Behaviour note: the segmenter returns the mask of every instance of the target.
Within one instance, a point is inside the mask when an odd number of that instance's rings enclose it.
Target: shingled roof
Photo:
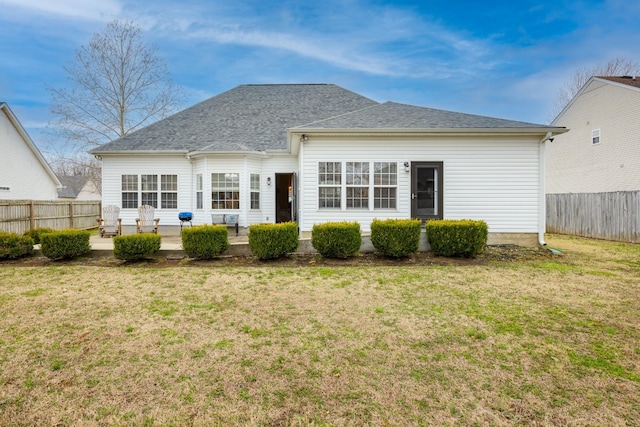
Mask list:
[[[299,129],[420,129],[516,129],[548,128],[547,124],[543,125],[468,114],[390,102],[386,102],[360,110],[299,127]]]
[[[59,179],[63,186],[63,188],[58,191],[58,196],[62,198],[76,198],[84,188],[90,178],[86,176],[58,176]]]
[[[417,129],[518,129],[545,128],[549,126],[434,109],[390,102],[380,104],[370,99],[332,84],[281,84],[277,85],[242,85],[202,102],[126,136],[96,148],[90,153],[99,154],[123,152],[255,152],[287,150],[287,129]]]
[[[375,101],[332,84],[282,84],[278,85],[242,85],[193,106],[128,135],[94,149],[91,153],[162,151],[244,152],[274,150],[285,150],[287,146],[286,133],[287,129],[357,110],[377,104]]]
[[[599,76],[598,78],[610,81],[627,85],[638,88],[640,88],[640,76]]]

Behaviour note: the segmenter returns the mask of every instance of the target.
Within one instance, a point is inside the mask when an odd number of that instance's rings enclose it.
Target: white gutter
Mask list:
[[[546,147],[545,142],[552,139],[553,133],[548,131],[544,138],[541,139],[539,146],[539,218],[538,241],[541,246],[545,246],[548,244],[544,241],[544,237],[546,230],[546,198],[545,177],[546,173],[545,154]]]

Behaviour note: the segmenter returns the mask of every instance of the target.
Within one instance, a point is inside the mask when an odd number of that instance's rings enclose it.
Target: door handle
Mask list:
[[[415,193],[411,193],[411,199],[413,200],[417,198],[416,194]]]

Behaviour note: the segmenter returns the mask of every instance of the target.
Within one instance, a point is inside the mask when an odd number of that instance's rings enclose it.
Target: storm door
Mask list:
[[[443,162],[411,162],[411,217],[424,220],[433,219],[443,219]]]

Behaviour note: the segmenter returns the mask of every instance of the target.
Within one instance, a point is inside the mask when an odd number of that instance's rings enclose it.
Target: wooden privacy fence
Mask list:
[[[70,228],[79,229],[88,229],[97,227],[96,219],[101,216],[101,201],[43,201],[15,200],[0,200],[0,231],[11,232],[21,234],[31,229],[45,227],[57,230]]]
[[[546,194],[546,232],[565,234],[625,242],[640,243],[640,190],[631,192],[584,193],[564,194]]]

